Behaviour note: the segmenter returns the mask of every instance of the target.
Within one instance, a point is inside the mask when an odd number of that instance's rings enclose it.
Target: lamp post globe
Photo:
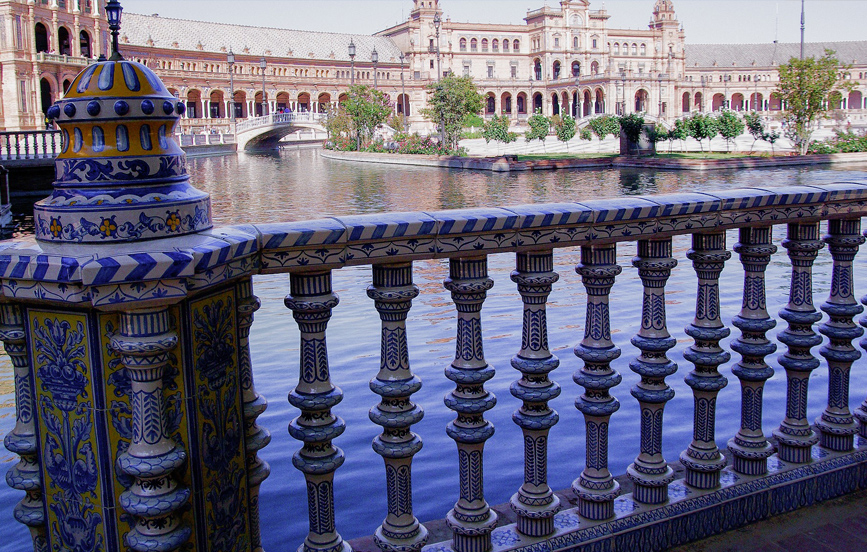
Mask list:
[[[118,36],[121,25],[122,15],[123,8],[118,0],[109,0],[105,5],[105,11],[112,37],[112,54],[110,58],[113,62],[123,59],[119,51]]]
[[[440,37],[441,17],[439,13],[436,13],[433,20],[435,29],[436,37],[436,53],[437,75],[437,81],[439,81],[441,77],[440,56]]]

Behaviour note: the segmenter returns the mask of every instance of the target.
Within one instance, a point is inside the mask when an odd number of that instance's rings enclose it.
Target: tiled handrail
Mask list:
[[[0,160],[19,160],[49,158],[54,158],[60,153],[62,140],[60,131],[51,130],[47,131],[6,131],[0,132]]]

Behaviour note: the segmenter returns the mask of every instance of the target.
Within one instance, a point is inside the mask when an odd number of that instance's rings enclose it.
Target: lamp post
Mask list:
[[[374,89],[377,90],[377,66],[379,58],[377,50],[374,48],[371,55],[371,60],[373,64],[374,78]]]
[[[664,74],[660,73],[658,76],[659,89],[658,108],[658,117],[661,121],[663,115],[662,110],[662,94],[663,80]]]
[[[754,109],[757,112],[761,111],[761,106],[759,101],[758,90],[758,84],[761,79],[760,75],[754,75],[755,91]]]
[[[535,104],[533,92],[533,79],[532,74],[529,78],[529,87],[530,91],[529,104],[528,115],[532,115],[535,114]]]
[[[708,77],[706,76],[701,76],[701,86],[702,90],[701,95],[700,112],[704,112],[705,91],[705,87],[707,82]]]
[[[122,13],[123,9],[118,0],[109,0],[104,7],[112,37],[112,54],[110,58],[111,61],[118,61],[124,59],[119,51],[118,35],[121,25]]]
[[[406,131],[406,121],[407,99],[405,94],[404,71],[404,64],[406,57],[402,51],[399,57],[401,69],[401,99],[400,101],[403,118],[403,131]]]
[[[800,50],[800,60],[804,60],[804,54],[805,32],[805,0],[802,0],[801,20],[801,25],[800,29],[801,33]]]
[[[620,89],[620,104],[619,111],[616,115],[625,115],[626,93],[625,87],[626,73],[625,71],[620,71],[619,75],[620,75],[621,86]]]
[[[575,106],[575,112],[574,114],[576,119],[581,119],[582,115],[581,105],[583,100],[583,96],[580,89],[580,65],[575,76],[576,95]]]
[[[348,53],[351,60],[351,85],[354,85],[355,77],[354,65],[354,61],[356,54],[356,47],[353,40],[351,39],[348,49]]]
[[[439,82],[441,77],[440,58],[440,36],[441,18],[439,14],[440,13],[436,13],[433,20],[435,29],[436,37],[436,53],[437,75],[437,82]]]
[[[235,57],[233,52],[231,48],[227,55],[227,60],[229,69],[230,81],[230,96],[231,116],[231,120],[233,124],[236,122],[236,110],[234,96],[234,75],[233,68],[235,61]]]
[[[731,79],[731,76],[727,74],[723,75],[724,87],[724,95],[723,108],[729,108],[729,101],[727,93],[727,89],[728,83]]]
[[[266,92],[265,87],[265,72],[267,65],[265,57],[263,56],[259,64],[262,71],[262,116],[268,115],[267,114]]]

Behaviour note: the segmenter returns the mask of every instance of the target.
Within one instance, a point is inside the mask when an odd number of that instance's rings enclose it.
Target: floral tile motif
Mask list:
[[[772,456],[767,459],[767,464],[769,471],[774,472],[784,469],[788,465],[782,461],[776,456]]]
[[[818,446],[814,446],[811,450],[811,455],[812,459],[817,460],[827,457],[830,453],[826,450]]]
[[[508,209],[524,218],[516,239],[516,246],[525,247],[543,244],[555,244],[559,247],[571,245],[582,245],[591,229],[591,224],[594,214],[590,208],[574,203],[528,205],[512,207]]]
[[[347,228],[348,240],[344,261],[348,264],[366,264],[372,259],[385,258],[396,259],[417,256],[429,256],[434,249],[437,232],[440,222],[428,214],[419,212],[393,213],[344,217],[337,219]]]
[[[562,512],[554,515],[554,524],[556,529],[568,529],[577,528],[580,524],[580,519],[578,515],[567,512]]]
[[[615,514],[619,516],[630,514],[639,508],[639,504],[634,501],[631,497],[626,496],[622,497],[615,498],[614,507]]]
[[[436,243],[436,256],[446,256],[452,253],[464,251],[508,250],[514,248],[517,231],[522,222],[521,216],[505,209],[493,208],[489,209],[467,209],[436,212],[435,216],[440,225]]]
[[[591,208],[596,212],[591,232],[587,235],[587,239],[591,240],[649,235],[656,233],[658,226],[657,216],[661,206],[645,198],[617,198],[606,200],[595,200],[582,202],[583,206]]]
[[[693,494],[693,490],[686,486],[682,480],[679,480],[674,482],[669,485],[669,499],[672,501],[681,500]]]
[[[493,531],[491,535],[492,544],[496,547],[505,547],[516,544],[521,540],[514,526],[508,526],[506,527],[498,528]]]
[[[730,470],[723,470],[720,474],[720,482],[723,487],[731,486],[741,479],[741,476]]]
[[[262,272],[281,272],[287,268],[309,266],[307,265],[336,267],[341,266],[346,242],[346,228],[335,219],[323,219],[310,221],[296,222],[285,224],[270,224],[258,226],[263,246],[262,255]]]
[[[453,552],[452,547],[445,543],[438,543],[430,545],[423,547],[423,552]]]

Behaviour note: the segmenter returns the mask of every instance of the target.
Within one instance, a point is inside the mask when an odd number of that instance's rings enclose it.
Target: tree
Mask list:
[[[858,83],[841,79],[841,68],[844,72],[849,66],[842,66],[832,50],[826,49],[824,55],[818,59],[812,56],[804,59],[791,58],[789,62],[779,67],[779,84],[776,91],[786,108],[785,123],[785,134],[795,145],[800,155],[806,154],[809,146],[813,126],[816,120],[828,110],[831,105],[831,94],[850,89]]]
[[[619,117],[619,121],[620,127],[630,143],[637,144],[640,140],[645,121],[643,116],[637,113],[634,113]]]
[[[326,115],[325,127],[328,134],[329,140],[334,141],[339,138],[344,138],[351,139],[355,134],[355,128],[352,119],[348,114],[342,104],[339,109],[329,111]]]
[[[501,116],[493,115],[488,121],[484,123],[483,132],[483,136],[488,144],[493,141],[500,143],[507,144],[517,141],[517,134],[513,132],[509,132],[510,119],[506,114]]]
[[[781,137],[781,133],[774,131],[764,132],[762,135],[762,139],[770,144],[772,148],[772,156],[775,152],[774,147],[775,142]]]
[[[620,132],[620,123],[618,118],[607,115],[593,118],[587,122],[593,132],[600,140],[604,140],[607,135],[619,136]]]
[[[589,126],[584,126],[580,131],[579,135],[582,140],[588,141],[592,141],[593,137],[593,132]]]
[[[716,119],[717,131],[726,141],[728,151],[732,142],[744,132],[745,124],[736,113],[728,109],[723,109]]]
[[[442,130],[444,142],[452,149],[456,149],[459,141],[465,118],[471,114],[478,114],[483,108],[483,99],[470,76],[457,76],[450,74],[439,81],[427,85],[428,101],[428,106],[421,111],[423,115],[438,126]]]
[[[559,124],[555,126],[555,132],[557,139],[565,144],[568,152],[568,143],[576,134],[576,123],[574,118],[567,114],[560,118]]]
[[[710,142],[717,134],[717,121],[709,114],[696,113],[688,119],[688,125],[689,135],[698,141],[703,152],[702,139],[709,139],[709,150],[710,148]]]
[[[765,132],[765,127],[760,114],[755,111],[753,111],[744,115],[744,120],[747,130],[754,139],[754,141],[751,147],[751,152],[753,151],[756,141],[761,140]]]
[[[350,89],[349,97],[343,105],[347,115],[351,118],[358,142],[358,150],[362,149],[373,136],[375,130],[387,121],[392,112],[392,107],[384,93],[365,85],[352,85]]]
[[[543,148],[546,139],[550,131],[550,119],[547,117],[541,114],[541,110],[537,110],[537,112],[528,119],[529,130],[526,132],[525,139],[528,143],[535,139],[539,139],[543,144]]]
[[[670,144],[669,153],[671,153],[674,140],[679,140],[683,150],[683,143],[689,136],[689,125],[687,120],[683,119],[678,119],[668,134],[668,139]]]

